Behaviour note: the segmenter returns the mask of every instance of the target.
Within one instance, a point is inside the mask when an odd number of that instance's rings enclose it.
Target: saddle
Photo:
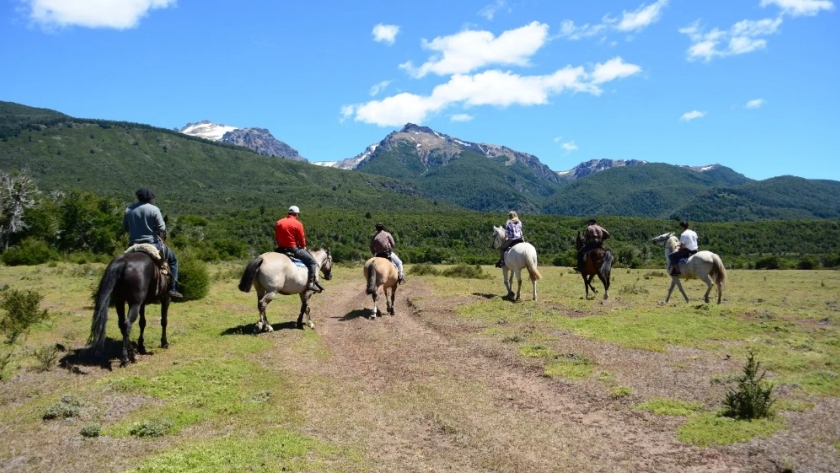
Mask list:
[[[376,253],[375,252],[374,257],[378,257],[386,259],[390,261],[394,266],[394,267],[398,269],[396,263],[395,264],[391,258],[391,254],[392,253],[388,252],[386,253]]]
[[[140,252],[147,253],[155,264],[155,273],[153,279],[155,288],[154,295],[156,298],[168,291],[169,282],[169,278],[171,274],[167,260],[162,257],[161,253],[154,245],[146,243],[135,244],[126,249],[124,253]]]
[[[511,249],[517,245],[525,242],[524,239],[518,239],[508,246],[505,250],[505,254],[511,250]]]
[[[303,263],[304,262],[294,256],[294,254],[290,251],[279,248],[276,248],[275,251],[276,252],[286,255],[291,261],[294,265],[303,268],[307,268],[307,265]]]

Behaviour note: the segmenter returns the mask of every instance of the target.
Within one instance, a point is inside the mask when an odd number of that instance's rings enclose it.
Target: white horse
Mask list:
[[[258,308],[260,315],[260,320],[256,325],[257,331],[273,332],[273,327],[267,322],[266,311],[267,306],[278,293],[284,295],[299,294],[301,301],[301,308],[297,323],[298,328],[303,328],[303,315],[306,314],[310,328],[314,328],[315,324],[311,319],[308,301],[313,292],[308,289],[308,271],[306,267],[296,265],[287,255],[273,251],[264,253],[250,261],[247,265],[242,276],[238,287],[243,292],[250,292],[252,285],[257,289]],[[318,249],[311,252],[318,267],[326,280],[331,280],[332,259],[328,249]]]
[[[502,268],[503,274],[503,281],[508,292],[506,297],[510,298],[516,301],[520,300],[520,296],[522,280],[521,273],[523,268],[527,269],[532,283],[532,292],[533,300],[537,301],[536,281],[542,278],[537,268],[537,254],[534,246],[526,242],[522,242],[512,247],[504,254],[504,264]],[[493,244],[492,245],[494,249],[499,249],[508,241],[503,227],[494,226]],[[514,299],[514,293],[512,289],[512,285],[514,274],[517,279],[517,290]],[[508,276],[509,269],[512,273]]]
[[[680,281],[681,278],[689,279],[698,278],[707,284],[707,290],[704,296],[704,302],[709,303],[709,294],[713,286],[712,277],[717,288],[717,303],[721,304],[722,290],[727,278],[726,269],[720,257],[716,254],[709,251],[700,251],[689,257],[685,263],[679,263],[680,275],[672,276],[672,282],[665,301],[667,304],[676,285],[688,303],[689,299]],[[672,231],[653,238],[652,242],[665,248],[666,262],[669,262],[669,256],[679,248],[679,241]]]

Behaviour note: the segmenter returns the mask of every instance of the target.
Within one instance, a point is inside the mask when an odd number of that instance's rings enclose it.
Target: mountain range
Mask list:
[[[277,140],[266,129],[239,128],[200,122],[175,131],[132,123],[73,118],[59,112],[0,101],[0,170],[29,169],[45,189],[81,189],[118,194],[141,183],[152,184],[186,206],[221,209],[293,201],[331,208],[375,208],[403,212],[456,212],[466,210],[501,213],[514,209],[527,214],[543,213],[576,216],[635,216],[668,219],[685,217],[700,221],[738,221],[772,219],[840,219],[840,182],[784,176],[760,181],[752,180],[723,165],[681,166],[633,160],[590,160],[567,171],[552,171],[535,156],[498,145],[463,141],[423,126],[408,124],[352,158],[316,166],[306,162],[294,150],[275,153],[260,151],[260,147]]]

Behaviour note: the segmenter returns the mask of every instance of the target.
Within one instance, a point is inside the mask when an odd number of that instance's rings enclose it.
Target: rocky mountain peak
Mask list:
[[[203,120],[196,123],[189,123],[178,131],[185,134],[219,142],[245,147],[265,156],[271,156],[306,162],[307,160],[300,155],[297,150],[277,139],[266,128],[241,128],[214,123],[208,120]]]

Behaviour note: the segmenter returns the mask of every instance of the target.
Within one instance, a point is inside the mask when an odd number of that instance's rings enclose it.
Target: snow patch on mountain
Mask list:
[[[221,141],[224,135],[227,133],[238,129],[238,127],[231,126],[220,124],[216,124],[208,120],[204,120],[197,123],[189,123],[178,131],[191,136],[195,136],[213,141]]]

